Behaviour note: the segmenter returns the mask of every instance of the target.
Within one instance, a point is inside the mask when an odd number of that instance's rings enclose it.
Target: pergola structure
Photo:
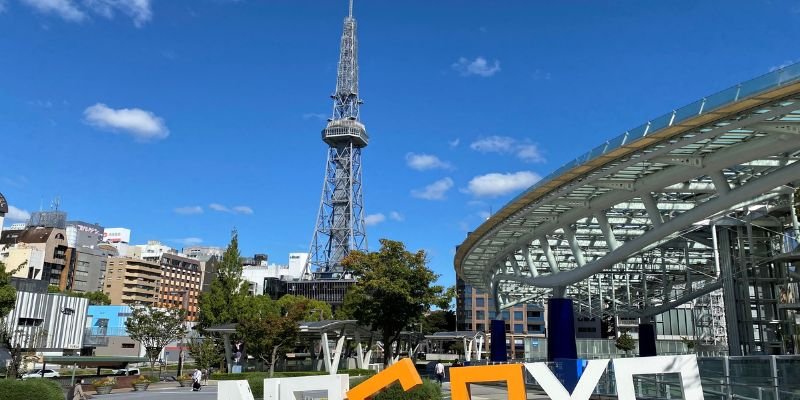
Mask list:
[[[709,96],[661,116],[605,142],[546,177],[514,199],[470,234],[456,252],[454,263],[458,274],[473,286],[490,291],[498,310],[525,302],[543,302],[548,296],[572,298],[576,314],[589,317],[611,316],[645,319],[723,288],[735,308],[736,279],[747,277],[748,265],[739,270],[724,256],[741,250],[742,263],[757,264],[758,260],[744,261],[755,250],[758,235],[753,236],[753,226],[784,235],[783,227],[790,226],[794,238],[799,237],[793,194],[800,183],[800,81],[800,64],[795,64]],[[732,226],[742,227],[738,234],[721,230]]]
[[[486,334],[479,331],[451,331],[449,332],[438,332],[431,335],[426,335],[425,339],[437,349],[442,349],[444,343],[451,342],[462,343],[464,351],[464,360],[468,362],[472,361],[474,356],[474,361],[480,361],[483,347],[486,342]],[[427,349],[429,355],[431,349]]]
[[[356,360],[356,367],[360,369],[367,369],[372,356],[373,332],[359,324],[357,320],[324,320],[322,321],[308,321],[300,323],[300,336],[311,339],[318,339],[321,347],[321,359],[317,366],[317,370],[324,370],[332,375],[337,373],[342,354],[346,351],[347,342],[355,342]],[[335,341],[335,347],[330,347],[331,341]]]

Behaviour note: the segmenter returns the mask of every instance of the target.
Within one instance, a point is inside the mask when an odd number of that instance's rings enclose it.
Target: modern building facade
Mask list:
[[[39,270],[37,259],[31,259],[31,267],[26,269],[30,278],[44,280],[58,287],[62,290],[66,289],[70,280],[71,268],[68,258],[69,247],[66,238],[66,230],[62,228],[37,226],[29,226],[23,230],[5,230],[0,237],[0,253],[4,253],[18,246],[28,249],[36,249],[38,252],[24,250],[16,255],[28,254],[32,257],[40,252],[45,256]]]
[[[468,284],[463,279],[457,278],[456,289],[456,325],[458,331],[489,332],[491,320],[501,320],[505,321],[507,348],[509,356],[513,359],[525,358],[526,347],[534,343],[538,345],[538,341],[546,337],[546,309],[540,304],[521,304],[497,313],[493,299],[487,293]]]
[[[160,256],[159,262],[162,273],[158,307],[179,308],[186,310],[187,321],[196,321],[199,312],[198,305],[202,282],[202,274],[199,261],[181,255],[165,252]]]
[[[160,300],[162,273],[162,267],[160,263],[127,257],[112,257],[108,259],[103,291],[110,297],[112,305],[130,305],[141,304],[151,306],[157,306]]]
[[[117,255],[117,251],[112,251],[100,245],[104,235],[104,228],[100,225],[77,221],[68,221],[66,225],[67,243],[71,250],[70,259],[74,269],[66,288],[76,292],[87,292],[102,291],[104,282],[108,257]]]
[[[63,355],[78,354],[82,346],[88,303],[87,299],[52,293],[47,293],[47,285],[27,284],[28,279],[16,279],[11,281],[17,290],[15,306],[3,322],[6,330],[10,335],[10,342],[13,347],[19,344],[21,348],[30,349],[45,355]]]
[[[141,356],[144,352],[140,343],[130,338],[126,328],[125,323],[132,311],[129,305],[92,305],[88,307],[84,338],[84,353],[99,356]]]

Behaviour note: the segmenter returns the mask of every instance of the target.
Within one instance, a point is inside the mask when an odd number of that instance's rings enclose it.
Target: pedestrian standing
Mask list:
[[[444,380],[445,376],[445,367],[439,360],[435,366],[435,370],[436,378],[440,386],[441,386]]]

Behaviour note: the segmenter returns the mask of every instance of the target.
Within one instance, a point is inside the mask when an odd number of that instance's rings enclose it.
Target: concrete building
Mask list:
[[[177,250],[163,244],[159,241],[155,240],[150,240],[144,245],[134,245],[135,249],[130,249],[135,253],[130,256],[144,259],[150,261],[159,261],[164,253],[178,254]]]
[[[15,307],[2,322],[10,336],[10,342],[12,346],[19,345],[24,348],[33,348],[38,354],[49,355],[64,355],[77,354],[82,347],[84,328],[88,304],[87,299],[58,294],[47,294],[47,285],[40,281],[24,279],[13,279],[12,284],[17,289]]]
[[[217,257],[217,259],[221,259],[226,249],[221,247],[209,246],[193,246],[189,247],[184,247],[181,252],[188,257],[197,260],[201,262],[205,262],[213,257]]]
[[[181,252],[187,256],[187,257],[198,260],[200,266],[202,278],[201,291],[205,292],[209,290],[210,283],[216,276],[216,263],[221,260],[226,249],[221,247],[207,246],[192,246],[190,247],[184,247]]]
[[[202,277],[199,261],[180,255],[164,251],[158,261],[162,270],[162,274],[159,301],[159,306],[167,308],[181,308],[187,310],[187,321],[196,321],[198,312],[198,305],[199,295],[201,291]]]
[[[30,226],[24,230],[19,231],[5,230],[0,237],[0,252],[9,251],[13,248],[20,246],[39,250],[44,254],[44,258],[40,273],[38,273],[38,261],[31,259],[32,268],[28,270],[32,279],[44,280],[64,290],[67,288],[71,272],[68,256],[68,247],[65,228]],[[31,252],[31,257],[35,253]]]
[[[0,249],[0,262],[3,262],[8,272],[14,271],[12,277],[35,279],[42,279],[44,267],[44,252],[37,247],[30,246],[24,243],[23,243]]]
[[[93,305],[88,307],[84,337],[84,352],[98,356],[140,356],[144,354],[144,350],[139,342],[130,338],[125,326],[125,322],[132,312],[129,305]]]
[[[495,309],[494,299],[485,292],[473,287],[461,279],[457,277],[456,318],[457,330],[462,331],[488,332],[490,328],[490,321],[501,319],[505,322],[507,352],[511,358],[531,358],[526,356],[532,346],[539,346],[539,340],[546,338],[546,311],[543,306],[536,304],[520,304],[497,313]]]
[[[68,221],[66,225],[67,241],[69,247],[73,249],[71,253],[74,265],[74,270],[67,288],[77,292],[87,292],[102,291],[105,278],[106,265],[108,257],[116,254],[116,250],[112,251],[102,248],[100,244],[104,234],[104,228],[96,224],[91,224],[79,221]]]
[[[124,305],[141,304],[154,306],[158,304],[160,297],[162,270],[160,263],[125,257],[113,257],[108,260],[105,282],[103,290],[109,297],[113,305]]]

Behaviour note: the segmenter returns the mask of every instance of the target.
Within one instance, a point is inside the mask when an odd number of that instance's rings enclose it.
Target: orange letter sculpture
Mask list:
[[[469,400],[471,396],[469,387],[469,383],[502,381],[506,381],[507,385],[508,400],[525,400],[527,397],[524,382],[522,364],[507,364],[505,365],[478,366],[470,367],[459,367],[450,369],[451,394],[451,400]]]
[[[396,381],[398,380],[405,392],[422,384],[422,380],[417,372],[413,363],[410,358],[404,358],[378,374],[368,379],[347,392],[347,396],[348,400],[366,400],[371,398]],[[453,399],[457,399],[454,395]]]

